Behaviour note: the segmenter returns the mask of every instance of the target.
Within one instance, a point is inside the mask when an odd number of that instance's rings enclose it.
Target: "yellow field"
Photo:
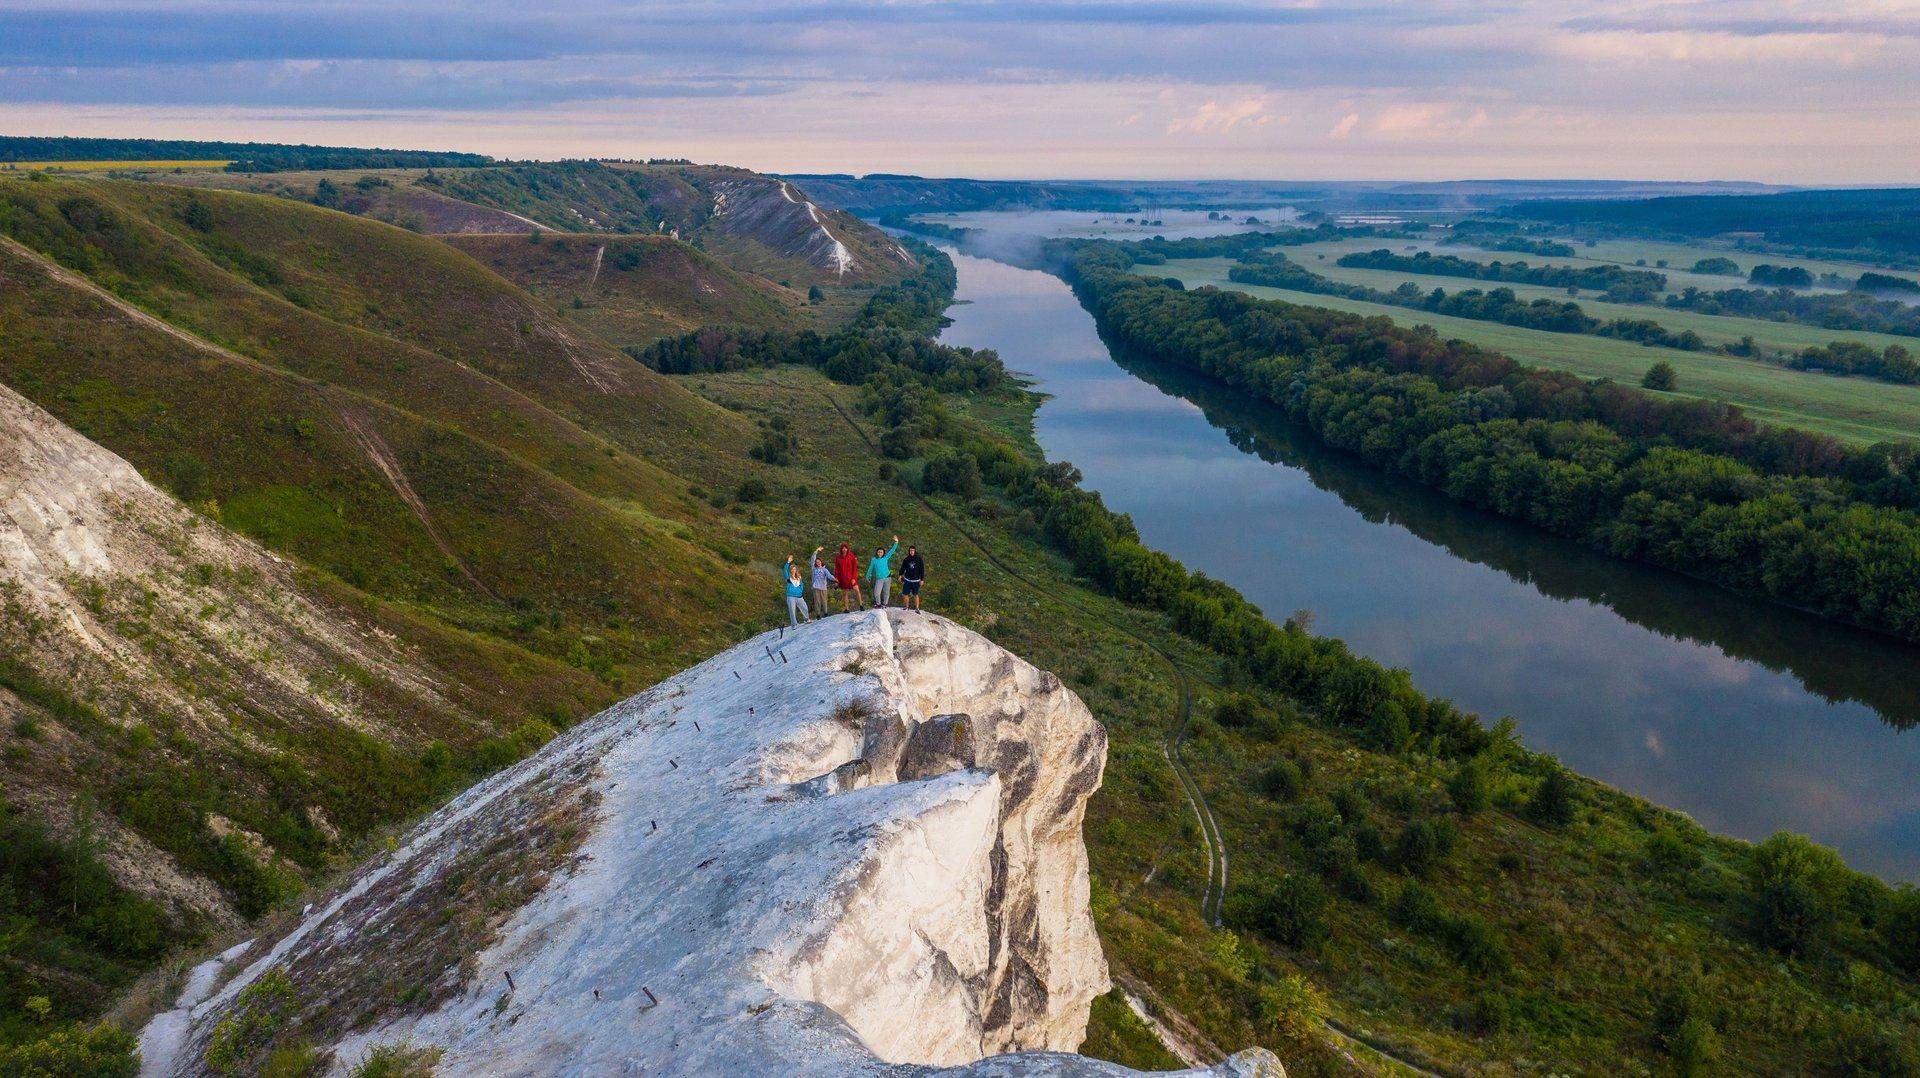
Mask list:
[[[221,168],[229,164],[230,160],[140,160],[136,161],[56,161],[0,162],[0,171],[32,171],[49,170],[82,171],[188,169],[210,169]]]

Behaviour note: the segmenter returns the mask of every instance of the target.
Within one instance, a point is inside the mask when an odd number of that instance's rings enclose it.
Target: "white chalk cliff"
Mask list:
[[[277,1020],[299,1030],[343,1072],[383,1043],[440,1049],[440,1074],[1110,1075],[1131,1071],[1071,1054],[1083,1038],[1091,1001],[1108,988],[1107,970],[1088,910],[1088,869],[1080,822],[1104,768],[1105,731],[1061,682],[952,621],[893,610],[842,616],[749,641],[579,724],[533,757],[462,794],[284,931],[200,973],[179,1008],[151,1025],[142,1045],[149,1074],[202,1074],[209,1048],[270,1002],[248,986],[278,984]],[[1219,1074],[1281,1074],[1271,1054],[1252,1049],[1216,1067]]]

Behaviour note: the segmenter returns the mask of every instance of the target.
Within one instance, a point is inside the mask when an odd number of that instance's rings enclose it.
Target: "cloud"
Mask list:
[[[1358,113],[1349,112],[1336,122],[1326,135],[1328,139],[1338,141],[1348,139],[1361,119]]]
[[[1243,127],[1263,127],[1274,122],[1276,118],[1269,110],[1265,97],[1247,97],[1225,105],[1210,99],[1188,114],[1169,121],[1165,128],[1168,134],[1191,133],[1224,133]]]

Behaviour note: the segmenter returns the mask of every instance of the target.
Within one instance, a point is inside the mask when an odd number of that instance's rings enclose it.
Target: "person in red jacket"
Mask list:
[[[847,612],[856,607],[864,609],[866,604],[860,593],[859,574],[857,558],[848,542],[842,542],[835,556],[833,569],[836,583],[841,593],[842,611]]]

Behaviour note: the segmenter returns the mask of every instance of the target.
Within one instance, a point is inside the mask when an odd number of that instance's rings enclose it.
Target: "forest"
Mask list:
[[[491,157],[474,153],[334,147],[302,144],[108,138],[0,136],[0,162],[199,160],[228,160],[227,171],[239,172],[477,166],[493,163]]]
[[[1769,243],[1812,248],[1874,250],[1907,255],[1920,254],[1920,188],[1797,191],[1766,195],[1722,195],[1672,196],[1638,200],[1577,200],[1524,202],[1501,208],[1501,215],[1571,226],[1606,226],[1617,230],[1699,237],[1735,232],[1763,234]]]
[[[1327,442],[1468,503],[1593,545],[1618,557],[1648,562],[1909,640],[1920,640],[1920,460],[1910,446],[1889,444],[1853,451],[1825,437],[1760,425],[1734,407],[1714,402],[1660,398],[1637,389],[1524,366],[1503,355],[1383,321],[1208,289],[1191,292],[1131,273],[1132,256],[1122,245],[1093,242],[1063,246],[1071,281],[1106,334],[1143,353],[1209,374],[1281,407]]]

